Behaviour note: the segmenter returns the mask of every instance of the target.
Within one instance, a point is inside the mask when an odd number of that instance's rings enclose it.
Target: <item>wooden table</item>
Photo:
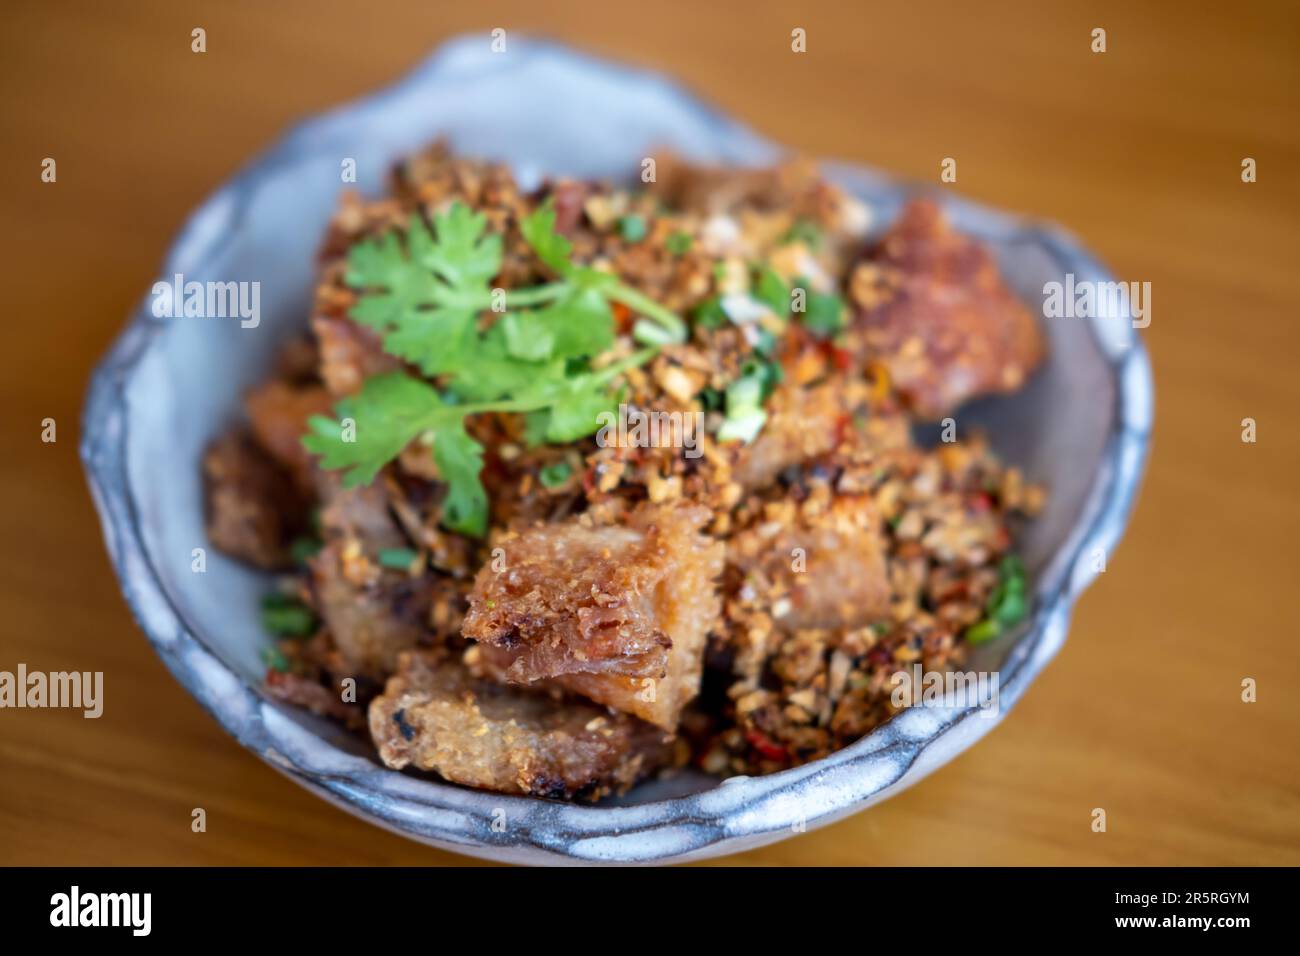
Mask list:
[[[466,862],[375,829],[309,795],[245,752],[171,679],[131,620],[109,567],[77,457],[77,421],[89,372],[145,289],[187,210],[296,118],[389,83],[445,38],[467,31],[535,31],[672,73],[768,135],[811,153],[860,160],[908,177],[936,182],[942,157],[957,157],[961,192],[1068,224],[1125,279],[1150,281],[1160,304],[1148,333],[1159,397],[1153,460],[1132,527],[1104,576],[1079,605],[1068,645],[997,732],[911,791],[840,824],[730,859],[741,864],[1300,864],[1300,617],[1296,614],[1300,387],[1295,259],[1300,191],[1300,8],[1290,3],[1022,4],[568,3],[64,2],[9,2],[0,46],[3,263],[9,292],[0,384],[5,465],[0,471],[0,668],[105,670],[107,710],[97,722],[66,711],[0,710],[0,863],[459,864]],[[39,182],[42,158],[57,158],[57,184]],[[206,28],[208,53],[190,53],[190,30]],[[1258,419],[1258,443],[1240,441],[1240,420]],[[1240,181],[1242,157],[1258,160],[1258,183]],[[1243,677],[1258,681],[1258,703],[1239,700]],[[790,52],[792,28],[807,30],[807,54]],[[1107,29],[1107,53],[1090,52],[1092,28]],[[40,421],[57,419],[58,442],[41,443]],[[207,833],[190,832],[193,807],[207,809]],[[1108,832],[1091,832],[1092,808],[1108,810]]]

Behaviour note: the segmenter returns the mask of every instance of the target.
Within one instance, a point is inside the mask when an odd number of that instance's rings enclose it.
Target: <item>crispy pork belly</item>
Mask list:
[[[920,418],[939,419],[973,396],[1017,390],[1044,357],[1044,343],[1037,323],[1005,285],[992,255],[979,242],[952,229],[935,203],[914,200],[853,273],[849,283],[856,314],[852,324],[863,360],[882,362],[903,399]]]
[[[879,517],[867,496],[839,495],[824,509],[811,514],[787,501],[771,505],[758,522],[733,536],[728,543],[727,559],[756,591],[773,596],[772,615],[779,623],[791,629],[857,627],[872,623],[889,615],[891,594]]]
[[[701,165],[687,162],[675,154],[665,153],[658,158],[655,182],[647,188],[672,207],[707,214],[736,213],[743,209],[770,210],[801,214],[811,218],[838,198],[838,192],[818,176],[816,164],[806,159],[797,159],[773,166],[746,168]]]
[[[328,392],[319,386],[296,387],[280,380],[271,380],[249,392],[245,400],[253,433],[264,449],[292,474],[299,488],[309,495],[313,488],[313,466],[311,457],[302,444],[303,435],[307,433],[307,420],[313,415],[330,413],[332,401]]]
[[[843,435],[849,416],[841,400],[842,383],[833,382],[814,386],[785,385],[777,388],[766,405],[767,419],[762,430],[752,443],[739,446],[732,476],[747,489],[756,489],[771,484],[783,470],[833,450]]]
[[[363,554],[355,541],[340,538],[328,544],[310,560],[313,593],[317,609],[346,664],[362,676],[378,676],[393,672],[400,652],[412,648],[427,630],[432,590],[424,576],[412,579],[407,573],[382,569]]]
[[[361,326],[342,315],[335,316],[322,314],[312,320],[312,327],[317,339],[321,362],[320,374],[330,394],[337,397],[350,395],[358,392],[367,377],[401,368],[401,362],[383,351],[380,337],[371,329]]]
[[[258,567],[277,570],[292,566],[288,545],[307,525],[308,509],[305,501],[299,494],[289,473],[278,465],[246,431],[232,431],[222,436],[207,449],[203,461],[206,519],[208,534],[213,543],[224,552]]]
[[[508,654],[504,677],[523,684],[547,677],[596,701],[636,714],[666,729],[674,729],[682,707],[698,692],[703,646],[719,611],[715,581],[721,569],[723,546],[698,532],[710,516],[706,509],[692,506],[646,506],[633,513],[625,526],[595,526],[582,517],[503,537],[500,571],[490,562],[478,574],[462,633],[493,647],[499,660]]]
[[[367,485],[345,488],[338,472],[317,471],[315,483],[318,499],[321,503],[320,518],[321,530],[327,538],[342,537],[362,542],[373,557],[380,549],[406,547],[409,543],[390,508],[390,501],[385,482],[377,480]]]
[[[543,690],[514,687],[474,677],[459,660],[416,652],[402,655],[397,673],[388,682],[384,693],[371,703],[369,714],[371,734],[385,765],[399,769],[409,766],[436,772],[451,782],[503,792],[556,798],[580,796],[592,800],[611,792],[621,792],[664,763],[670,752],[663,732],[635,718],[577,700],[557,697]]]

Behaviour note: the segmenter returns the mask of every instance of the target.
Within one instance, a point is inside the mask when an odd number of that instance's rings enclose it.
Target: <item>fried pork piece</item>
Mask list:
[[[416,652],[402,655],[396,675],[389,680],[384,693],[370,704],[370,732],[385,765],[399,769],[409,766],[437,772],[451,782],[503,792],[555,798],[581,796],[592,800],[612,792],[621,792],[664,763],[670,754],[663,732],[633,717],[574,699],[559,698],[544,691],[513,687],[474,677],[459,660]]]
[[[937,420],[973,396],[1017,390],[1043,358],[1044,344],[1037,323],[1004,284],[992,255],[978,242],[953,230],[935,203],[914,200],[853,273],[848,286],[857,312],[852,324],[863,360],[882,362],[901,396],[916,415]]]
[[[745,209],[786,212],[803,218],[823,221],[826,226],[834,226],[843,206],[850,201],[840,191],[820,177],[815,163],[807,159],[797,159],[773,166],[752,168],[696,165],[668,152],[659,158],[655,182],[647,187],[651,193],[661,197],[671,207],[707,214],[732,213]]]
[[[789,385],[778,387],[766,404],[767,420],[762,430],[752,443],[740,446],[732,475],[747,489],[756,489],[770,484],[787,468],[833,450],[842,436],[849,416],[844,407],[841,394],[842,382],[808,387]]]
[[[279,466],[246,431],[237,430],[226,433],[207,449],[203,463],[208,536],[216,546],[232,556],[261,568],[277,570],[291,566],[289,543],[308,525],[308,508],[288,472]]]
[[[307,420],[312,416],[329,414],[332,402],[329,393],[319,386],[296,387],[280,380],[271,380],[249,392],[245,401],[253,433],[261,445],[282,466],[290,471],[299,489],[310,496],[314,488],[313,467],[310,455],[302,445],[302,436],[307,433]]]
[[[378,676],[392,672],[402,651],[412,648],[425,633],[432,597],[432,583],[426,574],[414,579],[405,573],[382,569],[363,555],[355,542],[341,539],[328,544],[309,561],[316,606],[346,664],[362,676]]]
[[[825,508],[800,508],[788,501],[773,502],[755,524],[734,535],[728,542],[727,562],[741,571],[747,586],[770,597],[772,617],[786,628],[858,627],[879,620],[889,614],[891,593],[879,517],[869,497],[861,495],[837,495]]]
[[[504,678],[522,684],[547,677],[592,699],[634,714],[667,729],[675,728],[682,707],[698,693],[704,642],[720,611],[715,582],[721,569],[723,546],[698,532],[711,515],[704,507],[645,506],[632,514],[626,525],[596,526],[582,517],[503,537],[504,569],[496,570],[490,562],[478,574],[462,633],[494,647],[498,661],[509,655]]]
[[[321,361],[320,374],[330,394],[337,397],[350,395],[359,391],[367,377],[402,368],[400,361],[383,352],[379,336],[372,330],[358,325],[342,315],[335,316],[321,315],[312,320],[312,328],[317,338]],[[323,296],[328,293],[322,290],[317,296]]]
[[[269,668],[265,681],[265,689],[270,696],[289,704],[304,708],[316,714],[337,719],[353,729],[360,729],[365,726],[365,715],[361,705],[345,703],[337,691],[314,679],[291,673],[281,673]]]

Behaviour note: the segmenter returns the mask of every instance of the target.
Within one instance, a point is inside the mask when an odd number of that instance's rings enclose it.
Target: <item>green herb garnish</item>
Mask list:
[[[495,304],[491,280],[501,270],[501,236],[485,235],[486,217],[457,202],[434,216],[431,228],[418,213],[411,217],[402,241],[395,232],[356,244],[348,255],[346,282],[360,293],[350,317],[381,334],[384,350],[414,365],[437,385],[399,371],[369,378],[359,392],[336,405],[337,420],[314,415],[303,443],[329,469],[343,469],[346,488],[367,483],[416,438],[431,444],[434,461],[448,489],[442,508],[442,524],[454,531],[479,537],[487,531],[488,499],[480,479],[484,448],[464,427],[469,415],[494,412],[528,413],[529,437],[552,443],[572,442],[598,430],[598,415],[617,406],[614,379],[650,359],[663,344],[686,341],[686,326],[678,316],[610,274],[573,263],[571,242],[555,230],[554,204],[545,204],[519,223],[526,242],[557,279],[544,285],[505,292],[506,312],[483,331],[478,318]],[[615,339],[610,302],[619,302],[644,318],[636,323],[636,339],[649,347],[595,370],[589,360],[611,348]]]
[[[638,242],[645,238],[647,231],[647,226],[643,216],[632,214],[619,217],[618,223],[619,233],[624,240],[630,242]]]
[[[279,673],[288,673],[290,666],[288,659],[278,648],[269,646],[261,649],[260,656],[265,666]]]
[[[396,570],[408,571],[419,558],[419,553],[409,548],[383,548],[377,552],[377,562],[383,567]]]
[[[820,246],[822,239],[821,229],[814,223],[805,219],[796,221],[784,235],[781,240],[783,244],[789,244],[795,242],[802,242],[811,249],[815,250]]]
[[[788,316],[791,310],[791,290],[780,276],[769,267],[763,267],[758,271],[754,285],[753,294],[755,298],[769,306],[778,317],[783,319]]]
[[[724,396],[722,392],[712,387],[706,386],[698,395],[697,397],[705,411],[717,411],[722,409],[724,400]]]
[[[290,547],[291,558],[297,564],[304,564],[318,553],[322,546],[321,542],[314,538],[304,536],[294,540]]]
[[[844,329],[844,302],[838,295],[814,292],[808,279],[801,278],[795,280],[795,288],[801,289],[804,294],[804,307],[799,313],[801,323],[816,337],[824,339],[830,338]]]
[[[667,237],[664,244],[667,251],[674,255],[683,255],[691,250],[693,243],[693,238],[690,234],[683,232],[674,232]]]
[[[752,373],[742,375],[728,386],[725,395],[725,418],[717,434],[718,440],[723,441],[738,439],[745,443],[752,442],[766,422],[766,413],[762,406],[764,399],[764,375]]]
[[[997,637],[1023,620],[1028,610],[1026,594],[1026,573],[1022,562],[1016,555],[1007,555],[999,565],[999,581],[985,605],[986,617],[964,633],[968,643],[977,644],[984,643]]]
[[[573,470],[569,463],[560,461],[542,467],[539,472],[539,479],[542,485],[547,488],[555,488],[564,484],[571,477]]]
[[[297,601],[277,592],[272,592],[263,598],[261,612],[262,623],[266,631],[278,636],[304,637],[313,633],[316,627],[315,616],[309,608]]]
[[[707,328],[719,328],[728,322],[728,317],[722,306],[720,297],[714,297],[703,302],[694,309],[693,318],[695,324]]]

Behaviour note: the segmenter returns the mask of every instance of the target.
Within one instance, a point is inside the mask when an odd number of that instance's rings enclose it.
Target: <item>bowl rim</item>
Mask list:
[[[1097,319],[1086,320],[1114,380],[1115,402],[1104,450],[1080,519],[1035,583],[1032,617],[999,672],[1001,708],[994,719],[976,719],[978,707],[914,708],[903,712],[847,747],[809,764],[761,777],[733,777],[706,791],[634,805],[579,805],[480,791],[398,772],[349,755],[294,723],[276,703],[226,665],[186,623],[183,611],[171,600],[145,546],[127,466],[128,411],[125,396],[131,376],[167,327],[142,302],[92,375],[82,419],[80,451],[113,566],[132,613],[173,675],[233,737],[276,769],[344,809],[405,836],[457,852],[519,862],[669,862],[733,852],[832,822],[899,792],[972,744],[998,723],[1063,643],[1073,603],[1096,575],[1089,557],[1098,546],[1110,554],[1119,541],[1135,501],[1147,457],[1154,399],[1149,359],[1139,334],[1127,324],[1126,340],[1118,345]],[[448,41],[399,81],[369,97],[327,111],[300,124],[210,195],[189,218],[166,255],[163,274],[196,271],[186,266],[213,254],[242,214],[263,175],[297,159],[322,129],[384,107],[389,99],[455,75],[476,58],[482,37],[466,36]],[[561,58],[617,82],[655,83],[694,116],[726,135],[762,139],[656,72],[602,60],[555,42],[511,37],[514,53],[492,69],[517,69],[536,58]],[[1012,230],[1014,240],[1035,243],[1065,271],[1109,282],[1112,277],[1072,236],[1054,226],[1021,219],[954,197],[944,203]],[[830,162],[827,167],[872,176],[861,167]],[[503,832],[492,826],[503,811],[514,822]]]

